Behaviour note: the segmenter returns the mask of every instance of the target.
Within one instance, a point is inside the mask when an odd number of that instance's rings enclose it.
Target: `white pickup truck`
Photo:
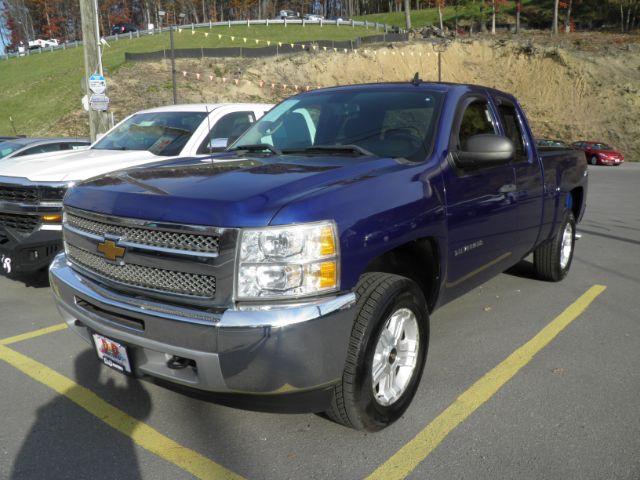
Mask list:
[[[206,155],[222,150],[272,107],[268,104],[190,104],[155,108],[138,112],[126,118],[85,150],[62,153],[25,156],[0,161],[0,273],[32,273],[46,268],[61,247],[62,200],[68,188],[76,183],[99,175],[134,166],[182,157]]]

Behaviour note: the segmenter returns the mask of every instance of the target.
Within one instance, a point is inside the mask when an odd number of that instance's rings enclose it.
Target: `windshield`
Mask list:
[[[94,145],[92,149],[103,150],[146,150],[156,155],[171,156],[179,155],[181,151],[193,133],[206,117],[207,112],[158,112],[156,113],[144,113],[136,114],[126,120]]]
[[[357,147],[352,150],[361,154],[369,152],[381,157],[404,158],[413,161],[424,161],[431,150],[434,134],[443,94],[417,88],[413,90],[392,91],[388,90],[368,91],[356,90],[317,92],[286,100],[270,111],[234,143],[230,148],[235,149],[263,144],[283,153],[331,154],[331,147],[335,147],[335,153],[343,153],[348,150],[339,146]]]
[[[590,147],[595,150],[612,150],[612,146],[611,148],[609,145],[601,143],[596,143],[598,144],[591,144]]]
[[[0,158],[3,158],[23,147],[24,147],[24,145],[19,143],[7,142],[3,142],[1,143],[0,144]]]

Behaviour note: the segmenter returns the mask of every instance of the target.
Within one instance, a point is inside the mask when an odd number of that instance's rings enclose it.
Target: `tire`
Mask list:
[[[401,276],[382,273],[366,273],[361,278],[356,289],[358,311],[350,337],[347,358],[341,382],[334,388],[330,411],[325,412],[328,417],[336,422],[358,430],[378,431],[398,420],[408,407],[417,389],[423,371],[428,348],[429,330],[428,308],[423,293],[414,281]],[[378,367],[377,372],[383,372],[380,378],[394,382],[394,388],[387,388],[382,379],[374,385],[373,374],[374,361]],[[398,395],[396,399],[382,398],[385,392]],[[391,332],[392,326],[403,326],[394,337]],[[400,348],[391,347],[394,338],[400,338],[395,345]],[[412,344],[412,338],[417,339],[417,347]],[[413,350],[414,354],[406,355],[408,350]]]
[[[598,158],[596,156],[592,156],[590,160],[590,164],[593,165],[598,165]]]
[[[543,280],[557,282],[565,278],[571,266],[575,247],[575,234],[576,224],[574,216],[572,212],[568,211],[565,216],[565,220],[552,239],[538,247],[534,252],[534,269],[538,277]],[[566,232],[569,237],[564,236]]]

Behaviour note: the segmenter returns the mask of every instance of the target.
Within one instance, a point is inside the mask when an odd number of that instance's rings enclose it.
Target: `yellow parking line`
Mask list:
[[[606,286],[596,285],[588,290],[534,337],[515,351],[498,365],[486,374],[462,394],[424,429],[371,474],[367,479],[402,479],[409,475],[446,437],[454,429],[495,394],[503,386],[541,350],[547,345],[564,329],[589,307],[592,302],[605,290]]]
[[[0,345],[8,345],[37,337],[59,331],[64,330],[68,327],[65,323],[61,323],[52,326],[21,334],[11,337],[3,339],[0,339]]]
[[[67,398],[110,426],[132,439],[134,443],[167,461],[179,467],[200,479],[240,479],[243,478],[204,456],[175,442],[144,423],[130,416],[121,410],[109,404],[93,392],[31,358],[0,344],[0,359],[19,370],[28,376]]]

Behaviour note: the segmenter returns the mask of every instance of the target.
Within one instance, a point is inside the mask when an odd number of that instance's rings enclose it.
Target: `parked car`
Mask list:
[[[322,89],[290,97],[277,105],[224,152],[205,162],[196,158],[142,166],[81,183],[70,190],[64,200],[64,251],[53,262],[49,275],[58,307],[68,327],[94,346],[100,360],[122,373],[153,377],[182,388],[233,394],[255,408],[283,401],[296,411],[324,411],[335,421],[357,429],[380,430],[399,418],[409,405],[419,383],[427,353],[430,313],[532,254],[534,270],[542,280],[561,281],[572,264],[576,224],[583,215],[587,190],[587,165],[581,153],[574,150],[537,151],[526,117],[514,97],[496,90],[468,85],[414,82],[408,83],[369,84]]]
[[[34,49],[51,47],[55,47],[59,46],[59,41],[56,39],[50,39],[46,40],[42,39],[35,39],[37,40],[29,41],[28,43],[28,47],[30,50]]]
[[[83,138],[34,138],[20,137],[3,141],[0,145],[0,165],[4,162],[11,158],[43,153],[56,152],[71,150],[76,150],[83,147],[88,147],[90,143],[89,139]]]
[[[300,15],[299,13],[292,10],[280,10],[278,18],[283,19],[299,19]]]
[[[138,27],[130,23],[120,23],[113,25],[111,29],[111,35],[122,34],[132,32],[136,32],[138,31]]]
[[[325,18],[321,15],[311,14],[305,14],[304,17],[305,21],[314,22],[319,22],[323,20]]]
[[[568,149],[573,148],[565,142],[560,140],[544,139],[536,139],[536,143],[539,148],[555,148]]]
[[[587,141],[581,141],[573,143],[573,147],[583,151],[588,161],[591,165],[615,165],[617,166],[625,162],[623,154],[612,147],[604,143]]]
[[[265,104],[197,104],[163,107],[142,111],[127,117],[87,150],[50,155],[41,155],[0,160],[0,263],[5,273],[31,273],[47,267],[62,245],[61,230],[61,202],[68,187],[81,180],[123,168],[183,156],[204,156],[226,148],[228,141],[237,137],[272,106]]]

